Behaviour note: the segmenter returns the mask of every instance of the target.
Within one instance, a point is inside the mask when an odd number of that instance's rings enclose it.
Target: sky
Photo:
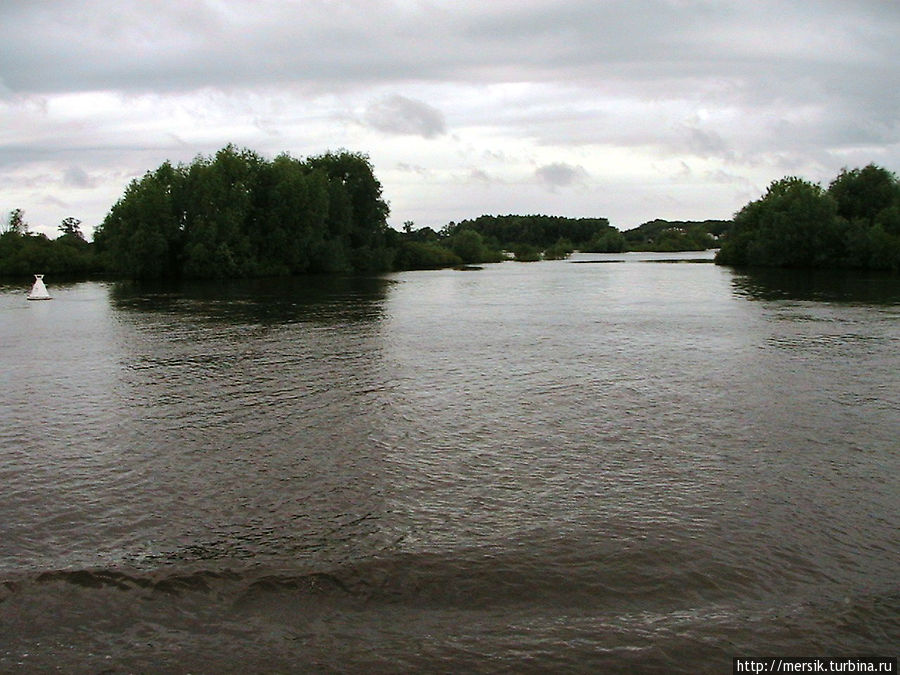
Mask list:
[[[131,181],[167,161],[186,164],[232,143],[271,158],[285,152],[298,159],[343,149],[368,154],[391,209],[389,224],[439,227],[483,214],[536,213],[574,217],[605,217],[622,231],[652,219],[693,220],[728,218],[782,176],[799,175],[825,186],[843,169],[874,163],[900,173],[900,0],[362,0],[3,0],[0,6],[0,229],[14,208],[22,209],[31,230],[54,237],[63,218],[76,217],[89,237]]]

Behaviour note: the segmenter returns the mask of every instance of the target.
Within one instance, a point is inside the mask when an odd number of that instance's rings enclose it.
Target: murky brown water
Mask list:
[[[633,256],[582,256],[605,264],[542,263],[490,265],[479,271],[410,272],[373,279],[320,278],[171,286],[47,282],[53,301],[29,304],[26,285],[0,286],[0,671],[218,672],[261,671],[583,671],[644,669],[725,672],[736,654],[895,655],[900,635],[900,443],[900,284],[896,277],[740,274],[705,263],[655,264]]]

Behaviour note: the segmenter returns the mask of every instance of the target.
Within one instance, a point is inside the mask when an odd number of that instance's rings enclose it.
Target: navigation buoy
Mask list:
[[[51,298],[43,282],[43,274],[35,274],[35,281],[27,299],[30,300],[49,300]]]

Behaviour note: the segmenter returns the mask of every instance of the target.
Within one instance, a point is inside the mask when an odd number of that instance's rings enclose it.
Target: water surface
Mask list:
[[[529,264],[505,263],[473,271],[407,272],[376,278],[313,278],[201,284],[48,283],[53,302],[26,303],[26,285],[0,286],[0,485],[0,670],[223,672],[254,670],[521,671],[647,670],[721,673],[738,654],[895,655],[900,633],[900,586],[897,582],[900,408],[900,282],[892,276],[737,273],[702,261],[661,263],[692,256],[626,255]]]

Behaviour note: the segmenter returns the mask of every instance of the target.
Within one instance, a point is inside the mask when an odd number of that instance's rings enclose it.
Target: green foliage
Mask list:
[[[521,262],[535,262],[541,260],[541,252],[539,248],[531,244],[521,243],[516,245],[513,249],[514,260]]]
[[[333,186],[344,195],[341,216],[346,219],[346,226],[351,236],[351,242],[354,247],[363,246],[377,247],[383,245],[384,233],[387,227],[386,221],[389,209],[382,197],[382,187],[374,175],[373,167],[366,155],[344,151],[338,154],[330,153],[310,158],[306,164],[313,169],[323,171]]]
[[[574,250],[572,242],[565,238],[561,238],[556,243],[549,247],[544,252],[544,259],[551,260],[560,260],[568,258]]]
[[[126,189],[124,196],[113,207],[95,233],[94,240],[103,261],[112,272],[140,278],[155,278],[173,276],[179,274],[185,236],[184,225],[184,205],[178,201],[186,172],[182,167],[174,168],[167,161],[154,172],[147,172],[141,180],[134,179]]]
[[[409,270],[422,269],[429,269],[454,266],[462,264],[462,260],[452,251],[436,242],[430,241],[404,241],[401,245],[397,254],[396,263],[396,268]]]
[[[730,221],[711,220],[703,221],[668,221],[658,219],[646,222],[639,226],[623,233],[627,249],[637,251],[663,251],[667,252],[705,250],[716,247],[716,238],[731,225]]]
[[[440,240],[440,234],[430,227],[424,227],[417,229],[413,229],[413,225],[412,221],[406,221],[404,231],[402,237],[403,241],[425,242],[436,243]],[[405,229],[408,224],[409,229]]]
[[[847,221],[864,220],[870,226],[874,226],[880,213],[900,205],[900,184],[894,174],[872,163],[862,169],[844,170],[829,184],[828,192],[837,204],[838,214]]]
[[[22,276],[30,278],[32,274],[37,273],[56,275],[77,275],[97,272],[101,270],[101,266],[95,254],[93,245],[84,239],[78,226],[81,222],[73,218],[68,218],[62,222],[67,229],[59,228],[66,232],[53,241],[44,235],[28,233],[28,228],[21,209],[16,209],[10,214],[8,227],[0,236],[0,276]]]
[[[24,210],[17,208],[9,213],[9,215],[5,232],[20,235],[28,234],[28,226],[24,219]]]
[[[399,269],[443,266],[462,263],[499,262],[506,259],[503,251],[511,251],[516,261],[536,261],[542,259],[564,259],[577,249],[593,251],[598,250],[624,251],[622,235],[603,218],[579,219],[540,215],[513,215],[497,216],[483,215],[477,218],[449,224],[437,232],[430,228],[413,229],[413,222],[406,222],[402,233],[397,233],[403,245],[394,264]]]
[[[594,253],[619,253],[625,251],[627,246],[626,241],[622,233],[617,230],[610,228],[609,230],[593,238],[582,250]]]
[[[464,229],[457,232],[449,238],[449,245],[451,249],[462,262],[466,264],[485,262],[489,257],[489,253],[486,247],[482,235],[471,229]]]
[[[64,236],[73,236],[77,238],[84,239],[84,236],[80,228],[81,220],[71,217],[67,217],[62,222],[58,229],[62,234]]]
[[[19,276],[30,277],[34,272],[55,275],[79,275],[101,271],[101,266],[90,243],[73,235],[64,235],[54,240],[48,239],[44,234],[19,234],[10,230],[0,235],[0,276]]]
[[[605,218],[582,218],[576,219],[557,216],[535,215],[509,215],[499,216],[483,215],[473,220],[465,220],[457,224],[452,223],[445,228],[444,234],[451,237],[465,230],[470,230],[480,234],[487,248],[495,250],[525,250],[524,246],[534,247],[540,252],[555,246],[561,240],[567,240],[574,249],[588,250],[592,242],[611,232],[617,232]]]
[[[803,267],[843,267],[899,270],[900,266],[900,185],[895,175],[872,164],[861,170],[843,170],[827,190],[798,177],[787,177],[772,183],[763,197],[746,205],[735,216],[733,226],[716,257],[716,263],[736,266]]]
[[[397,252],[394,261],[394,269],[428,269],[468,264],[491,262],[499,262],[505,258],[496,246],[490,245],[480,233],[471,228],[457,228],[454,223],[442,229],[440,234],[429,227],[414,229],[412,221],[406,221],[403,232],[392,231],[394,240],[392,244]]]
[[[284,154],[269,163],[254,152],[228,145],[211,158],[197,157],[189,166],[165,164],[131,183],[94,235],[99,250],[111,271],[137,278],[172,277],[217,278],[299,274],[306,272],[375,272],[391,269],[395,254],[386,222],[388,207],[381,195],[382,189],[366,156],[351,152],[328,153],[302,162]]]

